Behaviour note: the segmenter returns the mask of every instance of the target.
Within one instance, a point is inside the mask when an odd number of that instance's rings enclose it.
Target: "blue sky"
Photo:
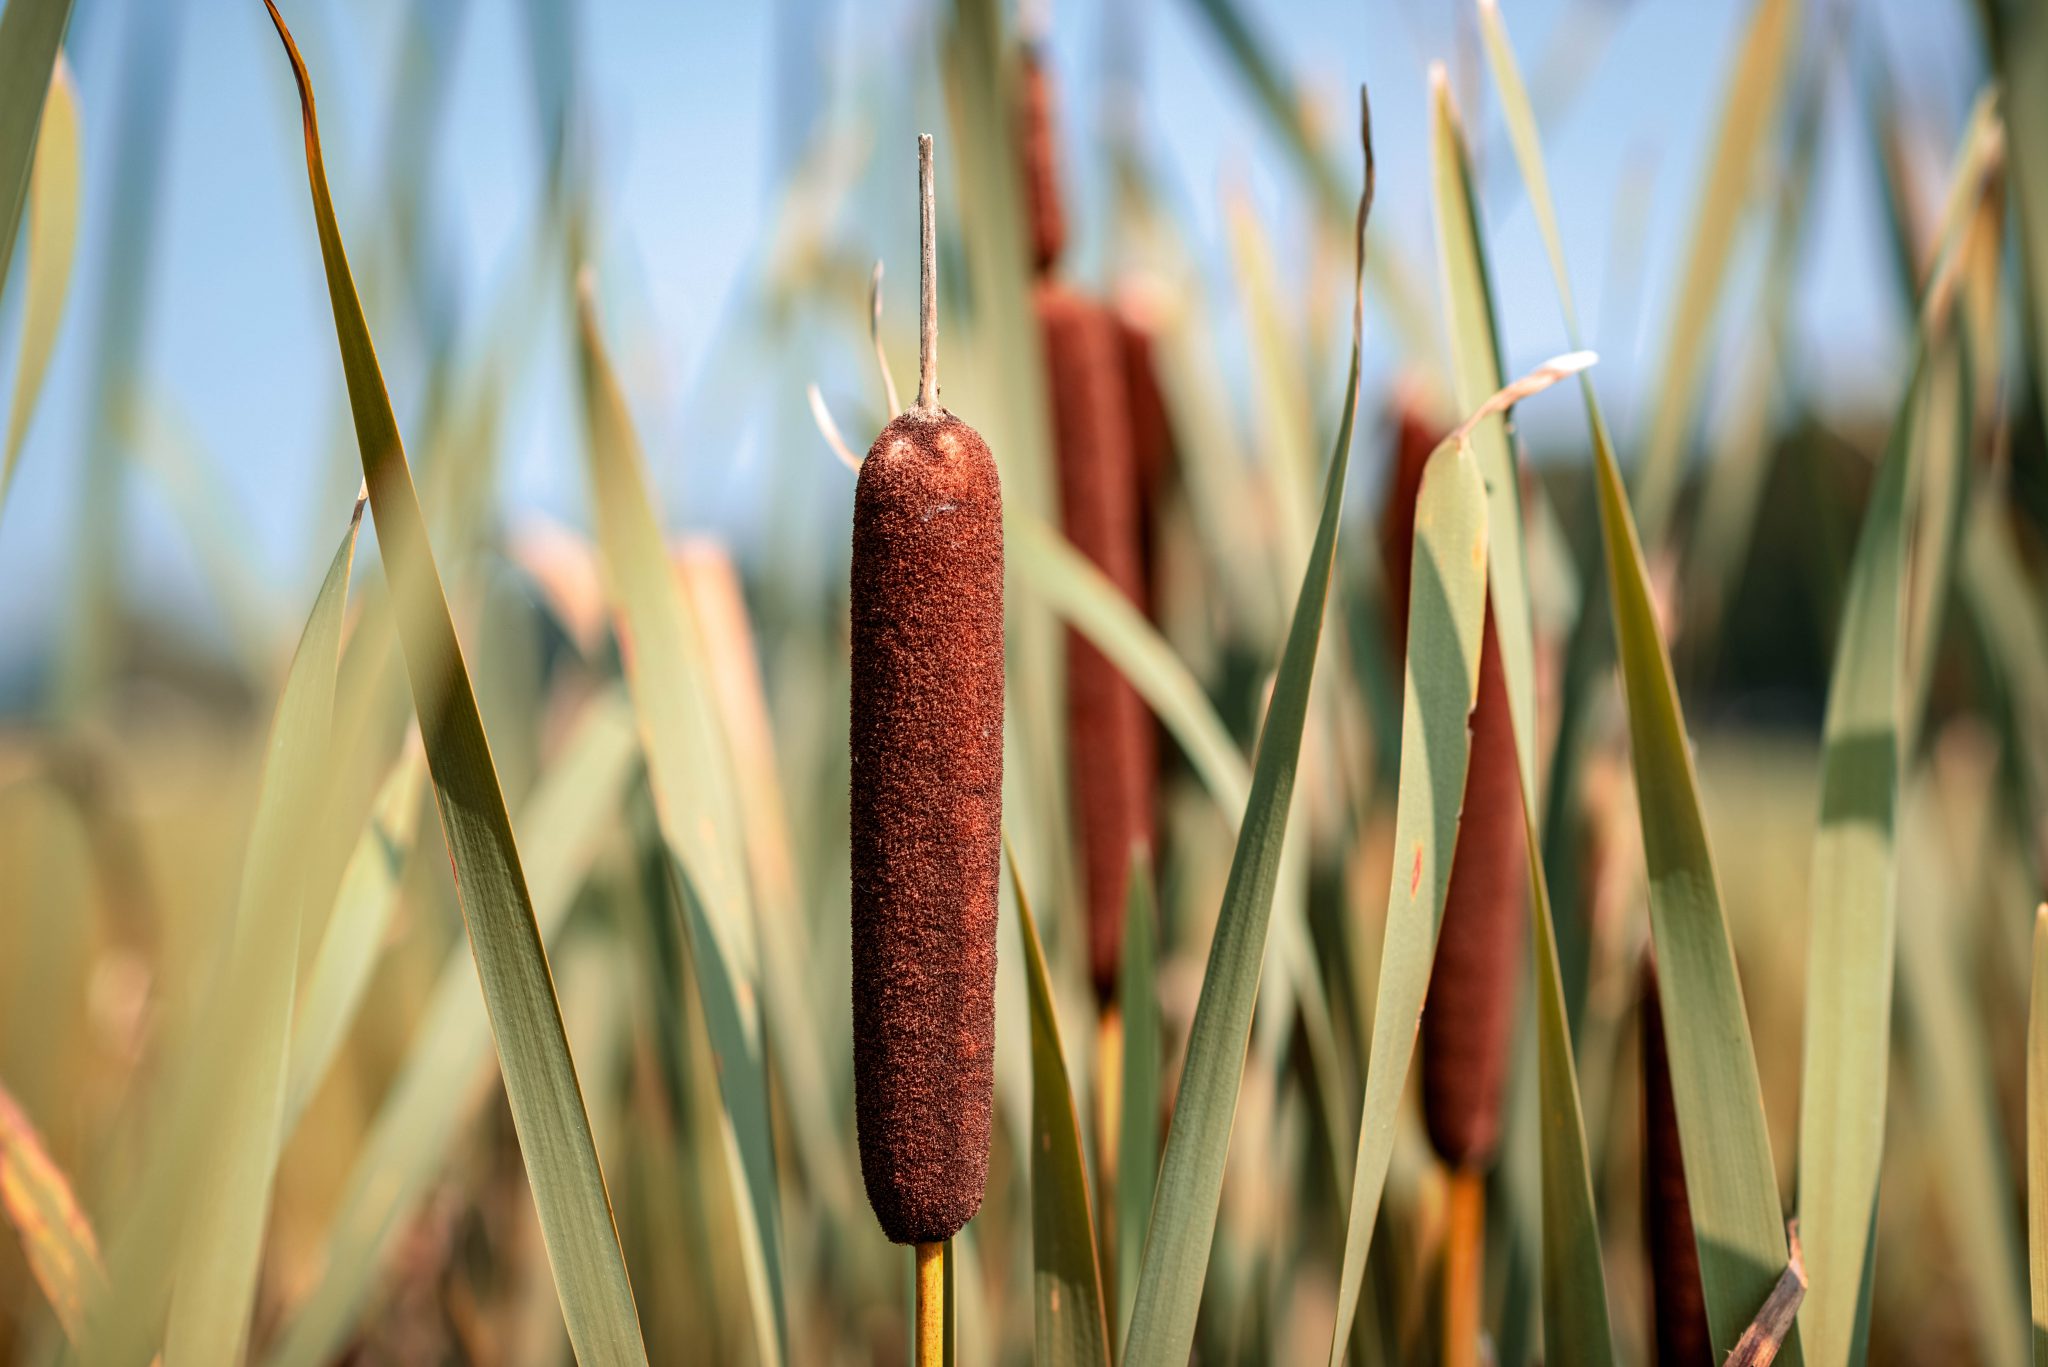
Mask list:
[[[799,90],[828,127],[876,104],[874,137],[940,120],[928,60],[905,62],[929,32],[924,5],[800,0],[737,6],[614,0],[579,8],[579,64],[589,101],[603,234],[597,269],[657,474],[681,523],[745,528],[758,495],[762,434],[807,431],[801,392],[779,375],[749,388],[749,403],[788,406],[769,423],[732,423],[698,385],[743,271],[769,229],[792,138],[777,90]],[[149,390],[172,408],[219,470],[263,596],[289,633],[347,508],[331,504],[340,379],[313,234],[289,75],[259,0],[181,0],[163,192],[141,355]],[[1568,254],[1608,397],[1626,433],[1655,362],[1722,81],[1747,4],[1720,0],[1639,0],[1625,5],[1576,102],[1544,129]],[[17,662],[46,643],[67,604],[104,241],[123,29],[149,0],[78,0],[70,51],[79,76],[87,163],[86,235],[55,368],[0,535],[0,655]],[[1310,90],[1341,112],[1361,79],[1373,88],[1381,172],[1378,215],[1434,284],[1425,117],[1427,63],[1477,61],[1458,28],[1465,5],[1432,0],[1244,1],[1255,22]],[[537,201],[539,173],[520,4],[467,0],[437,138],[439,240],[458,297],[478,308],[515,265]],[[1141,0],[1132,13],[1141,44],[1143,135],[1223,300],[1230,298],[1221,206],[1223,186],[1243,186],[1279,241],[1304,211],[1298,185],[1184,0]],[[1796,313],[1801,348],[1827,406],[1885,405],[1904,348],[1877,219],[1877,192],[1849,84],[1838,80],[1829,115],[1820,192]],[[284,0],[314,73],[340,213],[359,265],[382,209],[374,180],[400,30],[412,0]],[[1859,5],[1858,42],[1880,44],[1944,157],[1973,92],[1973,35],[1961,0],[1879,0]],[[583,516],[566,372],[552,343],[506,415],[506,502],[574,522]],[[1487,203],[1492,255],[1511,368],[1566,349],[1547,270],[1531,217],[1499,176]],[[136,601],[217,631],[196,558],[151,482],[137,478],[117,511]],[[1094,121],[1104,64],[1103,6],[1053,0],[1048,9],[1079,218],[1103,179]],[[1601,0],[1500,0],[1528,67],[1547,54],[1564,18]],[[890,308],[910,307],[909,242],[891,256]],[[418,367],[387,351],[386,366],[404,417]],[[19,289],[0,314],[0,358],[11,375]],[[1569,439],[1575,413],[1532,412],[1532,431]],[[1630,199],[1644,206],[1639,238],[1612,229]],[[1381,378],[1397,363],[1381,330],[1372,361]],[[866,244],[868,229],[849,220],[829,229]],[[1480,142],[1500,140],[1490,119],[1473,120]]]

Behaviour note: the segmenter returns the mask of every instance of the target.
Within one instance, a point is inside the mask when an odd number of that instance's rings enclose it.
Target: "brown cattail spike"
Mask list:
[[[886,1236],[899,1243],[936,1244],[956,1233],[979,1209],[986,1183],[993,1097],[994,990],[1001,818],[1004,681],[1002,508],[998,470],[981,436],[935,404],[934,346],[921,353],[920,404],[887,424],[862,463],[855,499],[851,579],[851,839],[854,1062],[859,1146],[866,1191]],[[930,142],[922,137],[920,147],[929,263]],[[923,293],[927,334],[935,314],[929,264]]]
[[[1144,599],[1133,463],[1118,324],[1109,309],[1058,284],[1041,281],[1034,295],[1044,346],[1063,528],[1071,542],[1135,604]],[[1149,711],[1123,675],[1083,636],[1070,631],[1066,642],[1069,758],[1075,825],[1081,846],[1093,981],[1101,1002],[1114,996],[1133,854],[1150,848],[1155,740]]]
[[[1712,1348],[1687,1189],[1654,965],[1645,960],[1641,996],[1641,1043],[1644,1117],[1643,1186],[1644,1231],[1651,1269],[1658,1367],[1711,1367],[1716,1359]]]
[[[871,1204],[890,1239],[905,1243],[939,1242],[957,1231],[978,1209],[985,1185],[992,1101],[994,975],[1001,813],[1004,639],[1001,499],[996,467],[982,438],[951,414],[912,410],[887,425],[864,460],[856,492],[852,571],[851,861],[856,1095],[862,1167]]]
[[[1527,852],[1518,757],[1490,599],[1484,625],[1465,795],[1439,938],[1420,1030],[1423,1092],[1428,1133],[1439,1156],[1453,1168],[1482,1170],[1490,1164],[1498,1142],[1518,962],[1526,932]],[[1396,627],[1404,640],[1415,500],[1425,463],[1437,444],[1433,429],[1412,403],[1403,403],[1393,488],[1382,525],[1388,582],[1402,590],[1391,604]]]
[[[1482,1169],[1490,1164],[1498,1142],[1518,965],[1526,930],[1527,850],[1517,754],[1498,643],[1489,602],[1480,658],[1477,701],[1470,721],[1471,751],[1462,815],[1433,969],[1421,1025],[1425,1112],[1429,1134],[1439,1155],[1452,1166]]]
[[[1116,313],[1122,344],[1125,395],[1131,438],[1139,547],[1140,583],[1146,595],[1140,605],[1152,617],[1160,598],[1159,525],[1174,477],[1174,445],[1170,419],[1158,377],[1153,334],[1143,315],[1125,306]]]
[[[1053,125],[1051,84],[1040,50],[1034,43],[1024,47],[1019,84],[1019,118],[1020,150],[1033,271],[1042,275],[1051,271],[1065,245],[1066,229],[1058,178],[1058,149]]]

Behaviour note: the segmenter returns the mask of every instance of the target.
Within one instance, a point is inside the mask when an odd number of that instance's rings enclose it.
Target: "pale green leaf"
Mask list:
[[[1657,956],[1660,1005],[1667,1020],[1688,1022],[1668,1038],[1673,1089],[1711,1337],[1717,1352],[1730,1351],[1770,1294],[1786,1264],[1788,1252],[1748,1021],[1700,805],[1697,777],[1667,653],[1660,636],[1642,554],[1606,431],[1595,409],[1593,431],[1601,526],[1629,727]],[[1801,1361],[1797,1333],[1784,1346],[1780,1361],[1794,1367]]]
[[[1161,1074],[1164,1043],[1155,980],[1155,907],[1147,859],[1138,855],[1133,862],[1118,983],[1118,1002],[1123,1034],[1122,1089],[1117,1163],[1115,1276],[1117,1315],[1113,1341],[1121,1343],[1130,1321],[1158,1169]]]
[[[1652,609],[1646,566],[1597,394],[1589,376],[1581,381],[1594,453],[1594,478],[1612,618],[1628,711],[1640,817],[1650,881],[1651,919],[1659,960],[1660,998],[1666,1019],[1693,1021],[1696,1028],[1673,1033],[1671,1068],[1712,1340],[1720,1353],[1729,1351],[1766,1300],[1787,1262],[1787,1248],[1748,1025],[1699,803],[1698,786],[1671,670]],[[1734,81],[1712,183],[1729,177],[1739,191],[1751,154],[1739,145],[1762,135],[1746,126],[1760,114],[1733,106],[1775,96],[1774,91],[1797,0],[1760,0]],[[1536,138],[1515,138],[1521,172],[1540,217],[1549,218],[1548,177]],[[1692,276],[1720,273],[1716,258],[1733,223],[1698,227],[1685,298],[1697,291]],[[1796,1332],[1785,1344],[1780,1361],[1794,1367],[1802,1360]],[[1561,301],[1570,301],[1560,253],[1553,261]],[[1675,324],[1674,340],[1684,341],[1687,327]],[[1556,236],[1554,220],[1542,224],[1546,237]],[[1714,207],[1734,214],[1734,202]],[[1559,746],[1576,743],[1567,731]]]
[[[449,953],[427,999],[403,1064],[359,1148],[325,1242],[320,1280],[290,1315],[268,1361],[272,1367],[320,1367],[340,1352],[386,1253],[449,1157],[450,1145],[481,1106],[490,1055],[490,1026],[469,952],[457,947]],[[623,699],[608,693],[589,703],[522,808],[519,821],[537,927],[552,942],[600,846],[618,830],[623,789],[638,760],[637,739]]]
[[[1006,844],[1005,855],[1017,907],[1029,989],[1032,1068],[1032,1111],[1030,1165],[1035,1323],[1033,1362],[1054,1367],[1108,1367],[1111,1360],[1091,1201],[1071,1083],[1059,1032],[1058,1017],[1042,947],[1014,853]]]
[[[684,925],[688,955],[703,1003],[746,1192],[741,1208],[742,1252],[764,1355],[779,1362],[788,1349],[778,1190],[756,985],[759,975],[754,924],[737,820],[738,799],[696,610],[671,567],[643,478],[638,441],[598,328],[588,276],[579,290],[580,357],[588,438],[586,449],[608,588],[621,626],[628,678],[648,760],[649,778]]]
[[[1793,66],[1789,55],[1801,28],[1802,0],[1756,0],[1730,73],[1712,153],[1691,221],[1692,235],[1667,332],[1662,378],[1657,385],[1645,448],[1635,475],[1635,504],[1645,543],[1661,547],[1676,503],[1708,361],[1714,323],[1738,231],[1749,204],[1759,162]]]
[[[1194,675],[1130,600],[1060,534],[1035,517],[1015,509],[1005,511],[1005,537],[1011,548],[1010,563],[1021,587],[1040,598],[1106,656],[1166,726],[1213,797],[1232,819],[1242,810],[1252,782],[1245,761]]]
[[[31,168],[38,146],[39,126],[45,110],[45,100],[72,8],[72,0],[9,0],[0,11],[0,287],[4,285],[31,180]]]
[[[1358,397],[1360,346],[1356,316],[1344,403],[1324,492],[1321,516],[1260,737],[1252,782],[1211,944],[1160,1168],[1124,1353],[1125,1364],[1184,1364],[1192,1347],[1257,994],[1335,550]],[[1361,272],[1371,172],[1359,217]]]
[[[423,786],[424,752],[410,745],[386,778],[377,795],[368,822],[348,860],[301,1001],[293,1031],[284,1110],[284,1134],[292,1133],[348,1034],[381,949],[398,894],[400,878],[412,853]]]
[[[52,71],[30,177],[30,221],[25,271],[27,278],[21,341],[4,451],[0,461],[0,510],[4,507],[55,345],[67,296],[77,235],[80,185],[80,143],[76,90],[61,52]],[[0,273],[4,273],[6,258],[0,255]]]
[[[434,559],[399,433],[345,253],[321,158],[311,80],[273,4],[272,14],[292,62],[301,100],[310,186],[347,386],[383,562],[396,599],[398,627],[465,922],[497,1042],[510,1106],[572,1344],[583,1363],[645,1363],[645,1353],[629,1280],[513,831]]]
[[[1454,439],[1437,448],[1425,469],[1416,509],[1393,861],[1370,1047],[1330,1358],[1334,1367],[1347,1351],[1394,1145],[1396,1119],[1409,1071],[1449,880],[1470,754],[1468,720],[1477,697],[1479,656],[1485,615],[1488,553],[1486,491],[1470,447]]]
[[[189,1151],[197,1156],[179,1236],[178,1270],[163,1358],[169,1366],[238,1363],[247,1345],[270,1201],[271,1181],[282,1143],[282,1117],[304,895],[302,854],[324,790],[342,625],[363,503],[358,499],[299,642],[273,720],[256,814],[248,840],[232,933],[218,989],[209,995],[199,1032],[196,1076],[209,1099],[182,1112],[184,1124],[206,1127],[207,1140]]]
[[[1532,605],[1524,544],[1516,444],[1507,415],[1480,424],[1472,438],[1488,498],[1489,593],[1515,735],[1525,818],[1533,949],[1540,1147],[1539,1162],[1542,1329],[1548,1361],[1590,1364],[1613,1361],[1613,1349],[1597,1214],[1593,1199],[1585,1128],[1537,816],[1540,793]],[[1433,81],[1432,120],[1437,216],[1459,403],[1474,406],[1500,385],[1499,337],[1470,161],[1447,80]],[[1518,159],[1540,162],[1540,143],[1514,54],[1496,6],[1482,0],[1480,11],[1489,57]],[[1530,193],[1562,289],[1564,261],[1545,180],[1536,178]],[[1562,296],[1570,335],[1578,337],[1569,291]]]

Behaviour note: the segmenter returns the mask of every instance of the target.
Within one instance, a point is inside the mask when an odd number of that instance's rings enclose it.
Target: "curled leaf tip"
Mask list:
[[[861,464],[843,438],[825,403],[818,385],[814,381],[807,386],[807,395],[811,412],[816,426],[841,463],[857,473]]]

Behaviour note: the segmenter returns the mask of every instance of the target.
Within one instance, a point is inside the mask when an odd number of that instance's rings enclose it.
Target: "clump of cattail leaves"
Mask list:
[[[996,465],[982,437],[936,402],[936,317],[929,137],[919,139],[923,202],[920,383],[917,403],[884,426],[861,465],[855,500],[851,579],[851,859],[854,1058],[859,1149],[867,1195],[884,1232],[894,1242],[920,1245],[921,1273],[927,1251],[957,1232],[979,1209],[986,1185],[993,1099],[994,990],[1001,821],[1004,679],[1002,499]]]

